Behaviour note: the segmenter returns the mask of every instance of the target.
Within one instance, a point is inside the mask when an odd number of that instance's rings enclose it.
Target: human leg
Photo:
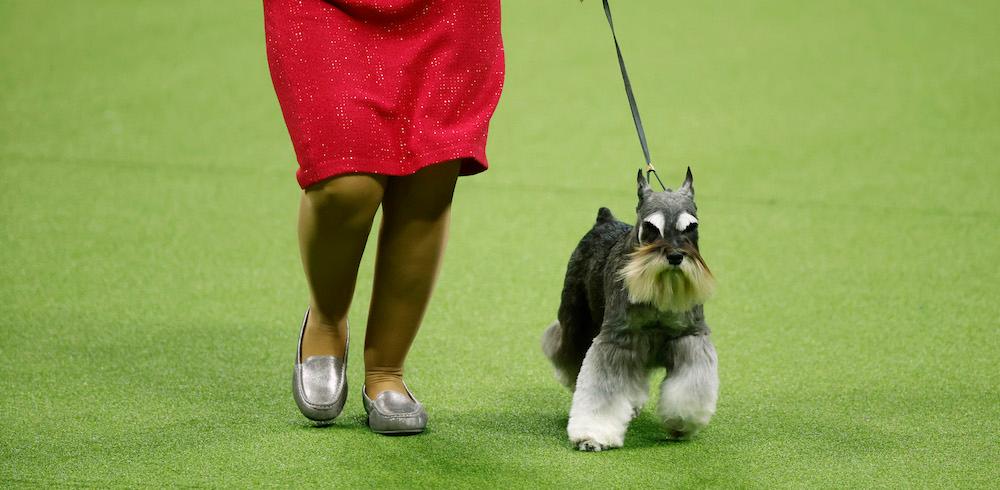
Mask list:
[[[422,320],[436,279],[447,238],[451,203],[459,169],[459,159],[428,166],[412,175],[389,178],[382,202],[383,216],[380,230],[372,297],[365,340],[365,382],[367,395],[373,399],[382,391],[406,392],[402,382],[403,366],[406,356]]]
[[[298,233],[302,263],[310,290],[310,313],[302,342],[302,360],[314,355],[344,356],[347,331],[347,315],[354,290],[358,268],[374,218],[384,194],[386,177],[366,174],[348,174],[326,180],[306,189],[301,198],[298,226]]]

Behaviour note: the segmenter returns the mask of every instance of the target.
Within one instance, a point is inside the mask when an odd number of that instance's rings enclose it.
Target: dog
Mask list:
[[[638,193],[637,218],[635,226],[617,220],[607,208],[600,208],[594,226],[581,240],[569,259],[557,319],[543,333],[542,350],[555,367],[557,379],[574,393],[566,432],[577,450],[599,451],[622,446],[628,423],[640,413],[648,397],[648,374],[651,369],[664,366],[668,372],[661,384],[658,411],[670,439],[689,439],[707,425],[715,412],[719,386],[716,351],[709,338],[710,331],[704,316],[703,303],[711,296],[715,286],[714,277],[699,252],[697,210],[694,199],[693,177],[689,167],[684,182],[676,191],[653,192],[640,169],[637,179]]]

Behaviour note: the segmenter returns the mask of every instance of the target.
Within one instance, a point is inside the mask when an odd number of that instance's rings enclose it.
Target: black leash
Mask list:
[[[603,0],[603,6],[612,34],[617,54],[619,64],[632,115],[646,162],[647,170],[646,180],[648,181],[650,173],[654,176],[664,190],[666,189],[652,164],[643,127],[631,85],[614,28],[611,11],[608,0]]]

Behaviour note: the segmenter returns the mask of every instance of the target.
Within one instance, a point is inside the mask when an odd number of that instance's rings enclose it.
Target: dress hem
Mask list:
[[[370,162],[360,162],[355,158],[348,159],[344,158],[327,160],[314,165],[310,165],[307,171],[301,168],[295,173],[299,186],[304,189],[330,178],[347,174],[369,174],[393,176],[402,176],[411,175],[428,166],[447,161],[458,159],[462,159],[459,176],[467,176],[480,173],[488,169],[488,163],[483,145],[471,143],[463,143],[456,145],[440,148],[421,154],[407,161],[396,164],[388,168],[383,167],[376,171],[366,171],[365,168],[374,168],[385,164],[379,161],[377,166]]]

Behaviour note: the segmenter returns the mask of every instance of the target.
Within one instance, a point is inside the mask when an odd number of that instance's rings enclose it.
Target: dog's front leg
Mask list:
[[[628,423],[634,415],[634,406],[643,404],[647,396],[646,371],[643,360],[634,348],[620,345],[610,341],[603,334],[595,338],[585,357],[577,380],[567,430],[571,442],[580,450],[598,451],[622,446]]]
[[[673,439],[689,439],[708,423],[715,412],[719,386],[716,350],[707,335],[689,335],[670,341],[668,345],[667,375],[661,384],[659,407],[659,413],[668,431],[668,436]]]

